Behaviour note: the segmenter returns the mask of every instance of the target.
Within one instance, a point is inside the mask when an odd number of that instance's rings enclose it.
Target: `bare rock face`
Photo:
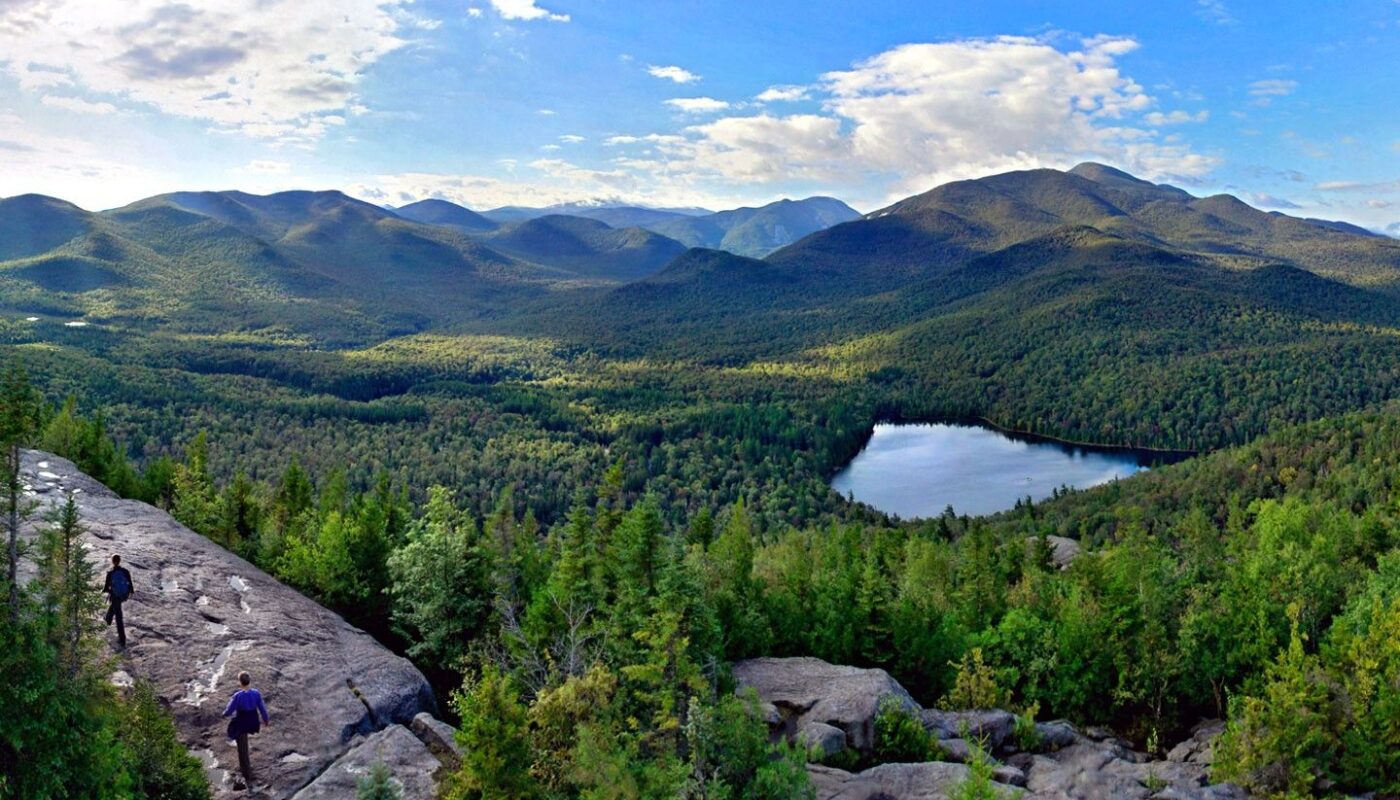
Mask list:
[[[375,762],[386,764],[394,782],[403,798],[432,798],[436,796],[436,775],[443,766],[424,743],[403,725],[392,725],[365,737],[357,738],[350,749],[306,787],[295,794],[292,800],[346,800],[356,796],[359,781],[368,775]]]
[[[960,764],[939,762],[883,764],[855,774],[829,767],[815,765],[807,768],[818,800],[947,800],[952,794],[969,776],[969,768]],[[1024,797],[1024,791],[1015,787],[998,785],[994,788],[1000,798]]]
[[[271,725],[250,742],[258,797],[288,799],[316,780],[364,736],[388,729],[378,740],[396,744],[396,752],[412,751],[404,737],[419,742],[405,726],[420,712],[437,712],[431,689],[418,669],[339,617],[149,505],[120,498],[63,459],[31,450],[24,455],[22,471],[41,514],[73,492],[79,506],[90,559],[105,573],[111,554],[119,554],[134,578],[135,592],[124,608],[129,648],[121,654],[114,682],[150,681],[172,712],[182,741],[204,760],[216,798],[232,797],[237,754],[226,738],[222,712],[242,670],[250,673],[270,709]],[[108,641],[115,647],[116,631],[108,630]],[[405,799],[433,796],[404,792]],[[426,765],[416,754],[410,763]]]
[[[892,697],[912,712],[918,713],[919,707],[905,689],[883,670],[833,665],[816,658],[757,658],[736,663],[733,667],[734,677],[741,688],[754,688],[761,700],[776,707],[782,719],[781,732],[790,739],[814,722],[846,732],[846,746],[867,753],[873,748],[874,720],[881,702],[886,697]],[[804,737],[829,743],[829,731],[824,727],[806,730]]]

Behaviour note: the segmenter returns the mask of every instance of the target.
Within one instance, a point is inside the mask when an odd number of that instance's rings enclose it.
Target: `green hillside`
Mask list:
[[[563,270],[584,279],[618,282],[626,282],[643,278],[657,271],[686,249],[680,243],[639,227],[614,228],[602,221],[562,215],[547,215],[507,226],[480,239],[492,248],[519,258]]]

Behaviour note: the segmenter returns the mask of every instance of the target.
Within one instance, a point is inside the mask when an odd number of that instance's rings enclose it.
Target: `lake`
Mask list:
[[[1182,460],[1185,454],[1157,453],[1124,448],[1103,448],[1080,446],[1006,433],[987,426],[945,423],[900,424],[878,423],[867,446],[831,480],[834,489],[884,512],[907,519],[939,516],[950,504],[959,515],[983,515],[1007,510],[1028,496],[1037,501],[1047,498],[1059,487],[1088,488],[1143,471],[1158,463]]]

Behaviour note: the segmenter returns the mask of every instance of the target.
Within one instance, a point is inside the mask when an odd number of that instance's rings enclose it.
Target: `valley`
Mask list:
[[[470,210],[435,200],[389,210],[335,192],[173,193],[97,214],[45,197],[0,200],[0,338],[50,405],[33,440],[125,495],[149,501],[409,655],[443,696],[459,686],[451,715],[474,747],[504,735],[580,771],[514,777],[550,798],[581,792],[604,762],[658,788],[688,768],[680,701],[741,721],[726,664],[768,655],[885,669],[923,706],[952,701],[973,678],[991,683],[989,704],[1035,717],[1109,726],[1141,749],[1184,738],[1202,718],[1231,719],[1218,776],[1267,793],[1278,785],[1251,757],[1266,696],[1322,716],[1316,771],[1350,790],[1391,791],[1394,777],[1367,748],[1395,734],[1387,716],[1395,687],[1343,699],[1288,694],[1299,671],[1347,686],[1389,681],[1400,657],[1389,645],[1374,663],[1345,655],[1397,617],[1393,587],[1400,368],[1400,242],[1358,229],[1259,211],[1230,196],[1199,197],[1094,163],[953,182],[854,220],[818,197],[803,214],[810,232],[776,245],[772,207],[711,214],[605,209]],[[1053,491],[1048,498],[910,515],[850,500],[829,481],[869,443],[876,424],[976,418],[1037,436],[1201,455],[1090,489]],[[607,719],[570,707],[573,721],[609,729],[607,753],[498,728],[514,714],[547,714],[565,691],[596,694]],[[1085,554],[1057,564],[1051,536],[1077,541]],[[422,571],[435,557],[461,568],[446,583]],[[1045,478],[1058,488],[1064,466],[1044,466]]]

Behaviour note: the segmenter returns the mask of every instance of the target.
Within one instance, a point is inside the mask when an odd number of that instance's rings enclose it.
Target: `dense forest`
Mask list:
[[[1084,167],[963,181],[812,235],[761,260],[693,249],[639,280],[612,282],[490,251],[488,241],[407,221],[329,192],[283,199],[167,196],[101,215],[31,203],[24,213],[58,231],[40,252],[2,254],[0,339],[48,400],[8,429],[5,441],[61,454],[121,494],[150,502],[409,655],[449,702],[467,753],[451,797],[802,797],[809,754],[770,744],[753,696],[735,695],[729,664],[752,655],[813,655],[835,663],[884,667],[924,705],[1009,708],[1024,717],[1109,726],[1143,749],[1179,739],[1201,717],[1227,717],[1214,774],[1268,796],[1400,795],[1400,592],[1395,489],[1400,480],[1400,307],[1396,244]],[[826,482],[883,420],[972,417],[1046,436],[1199,452],[1197,457],[1135,478],[987,517],[902,521],[842,498]],[[25,697],[98,732],[90,739],[117,776],[143,756],[109,727],[142,695],[115,696],[84,666],[45,671]],[[71,663],[54,577],[11,596],[15,664]],[[910,751],[908,721],[888,720],[876,749],[891,760]],[[1064,570],[1050,559],[1049,535],[1077,538],[1085,552]],[[257,212],[248,218],[219,211],[224,200]],[[90,756],[47,749],[56,764]]]

